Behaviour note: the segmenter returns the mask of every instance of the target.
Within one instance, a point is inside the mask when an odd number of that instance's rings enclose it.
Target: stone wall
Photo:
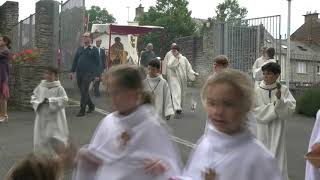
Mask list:
[[[1,6],[0,7],[0,34],[8,34],[8,33],[12,28],[12,27],[18,23],[19,11],[19,7],[18,2],[8,1],[7,1]]]

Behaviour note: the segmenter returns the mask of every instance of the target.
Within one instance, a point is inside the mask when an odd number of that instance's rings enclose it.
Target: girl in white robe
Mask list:
[[[196,75],[197,77],[198,73],[194,72],[191,65],[185,56],[184,56],[179,53],[180,49],[177,45],[172,48],[173,57],[171,55],[167,63],[167,78],[168,82],[171,92],[173,104],[173,107],[177,114],[181,114],[183,101],[184,100],[187,86],[187,81],[188,79],[192,81],[194,81]]]
[[[275,157],[282,172],[284,179],[288,179],[287,168],[286,143],[286,122],[291,116],[295,110],[296,102],[294,98],[287,87],[276,82],[281,72],[280,66],[276,63],[271,62],[262,67],[264,75],[264,79],[256,89],[256,106],[254,112],[257,122],[257,137],[271,152]]]
[[[208,78],[202,90],[202,100],[208,115],[208,126],[206,131],[198,143],[184,171],[182,176],[171,178],[178,180],[201,180],[208,179],[208,170],[215,173],[210,180],[282,180],[281,174],[275,160],[271,154],[251,133],[246,127],[247,116],[252,106],[254,99],[254,92],[252,82],[248,76],[238,70],[228,69]]]
[[[160,73],[160,63],[159,61],[155,59],[150,61],[148,67],[148,75],[146,79],[144,81],[144,86],[146,91],[150,93],[153,97],[154,101],[153,103],[155,107],[156,110],[161,118],[165,118],[165,119],[169,120],[171,115],[174,115],[173,105],[172,107],[171,93],[168,84],[166,80],[162,78],[162,76]]]
[[[318,149],[320,146],[320,110],[318,110],[316,118],[316,121],[313,128],[309,144],[308,151],[309,152],[317,146]],[[320,178],[320,171],[319,169],[314,167],[308,160],[306,163],[306,169],[305,180],[319,180]]]
[[[117,180],[165,180],[177,173],[180,173],[180,159],[174,144],[171,140],[168,130],[164,125],[160,123],[159,117],[152,106],[144,104],[142,97],[143,95],[143,83],[137,68],[129,65],[120,65],[111,68],[107,73],[106,82],[108,86],[108,92],[111,97],[113,106],[115,111],[102,120],[93,137],[90,144],[80,150],[77,170],[74,173],[73,180],[104,180],[108,179]],[[158,172],[152,168],[157,167],[161,163],[163,168]]]
[[[31,97],[31,102],[36,115],[34,129],[34,151],[52,155],[57,155],[58,151],[63,151],[63,149],[67,147],[69,135],[69,132],[65,112],[65,104],[67,103],[68,99],[67,95],[58,78],[58,70],[53,67],[47,67],[44,76],[44,80],[35,88]]]

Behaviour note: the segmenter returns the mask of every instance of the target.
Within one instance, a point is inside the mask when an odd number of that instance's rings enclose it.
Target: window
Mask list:
[[[298,62],[297,63],[296,69],[297,67],[296,72],[299,73],[306,73],[306,62],[300,62],[302,61]]]
[[[317,65],[317,74],[320,74],[320,65]]]

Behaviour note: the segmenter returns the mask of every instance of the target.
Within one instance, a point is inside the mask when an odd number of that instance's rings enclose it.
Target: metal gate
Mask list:
[[[275,15],[277,16],[272,16],[257,18],[243,20],[242,22],[236,23],[214,23],[214,41],[217,45],[214,48],[215,54],[224,54],[228,56],[230,60],[231,67],[252,74],[252,66],[254,62],[260,55],[260,50],[262,46],[271,47],[275,47],[277,54],[281,54],[281,48],[280,41],[281,37],[280,33],[281,15]]]
[[[84,32],[84,28],[85,6],[85,0],[69,0],[61,5],[60,22],[60,36],[59,40],[60,44],[59,43],[60,49],[60,57],[58,61],[58,66],[62,72],[69,72],[71,68],[73,60],[74,55],[76,50],[80,45],[81,41],[81,37]]]

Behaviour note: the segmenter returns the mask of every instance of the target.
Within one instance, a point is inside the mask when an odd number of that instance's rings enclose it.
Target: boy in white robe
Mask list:
[[[73,177],[74,180],[104,180],[108,179],[117,180],[166,180],[173,175],[180,172],[180,159],[176,150],[175,144],[171,140],[168,130],[164,125],[160,123],[159,117],[154,109],[151,105],[145,104],[143,97],[145,95],[143,89],[143,82],[141,78],[140,73],[136,66],[122,65],[112,67],[107,73],[106,82],[108,89],[108,93],[110,94],[115,111],[103,119],[96,131],[89,145],[81,149],[78,154],[78,166]],[[160,170],[158,172],[159,164],[164,164],[160,166]]]
[[[320,110],[318,110],[315,123],[313,128],[309,144],[308,151],[309,152],[317,150],[318,152],[320,149]],[[305,180],[319,180],[320,178],[320,170],[312,165],[308,160],[306,163],[306,167]]]
[[[247,118],[247,114],[250,110],[254,101],[254,86],[249,76],[237,70],[229,69],[208,78],[202,90],[202,101],[208,116],[208,126],[207,130],[199,141],[186,167],[182,176],[171,178],[174,180],[207,180],[210,173],[211,179],[220,180],[282,180],[281,174],[275,160],[268,150],[255,138],[247,128],[246,124]]]
[[[64,89],[61,85],[58,79],[58,72],[57,68],[53,67],[47,67],[44,74],[44,78],[39,85],[35,88],[31,97],[31,102],[36,115],[34,129],[34,151],[43,153],[51,155],[58,155],[61,151],[62,153],[68,144],[69,132],[65,112],[65,104],[67,103],[68,99],[67,95]]]
[[[167,66],[167,79],[171,93],[172,97],[173,104],[173,108],[178,119],[181,118],[182,110],[182,105],[184,101],[186,91],[187,87],[187,81],[188,79],[192,81],[194,81],[196,76],[198,76],[198,73],[197,73],[193,70],[191,65],[185,56],[184,56],[179,53],[180,49],[177,45],[172,48],[172,54],[173,54],[168,61]]]
[[[256,89],[256,106],[254,112],[257,122],[257,137],[271,152],[274,155],[278,162],[279,167],[281,170],[285,180],[288,179],[287,168],[286,143],[286,122],[291,116],[295,110],[296,102],[294,98],[287,87],[276,82],[281,72],[281,69],[279,64],[272,62],[270,62],[265,65],[262,68],[264,79]]]
[[[146,91],[151,93],[153,97],[154,101],[155,108],[161,118],[165,118],[166,120],[170,120],[170,116],[174,115],[174,113],[172,105],[171,95],[169,87],[166,80],[162,78],[162,75],[158,73],[160,73],[160,61],[156,59],[154,59],[149,62],[148,69],[148,75],[146,79],[144,81],[144,86]]]
[[[253,77],[255,81],[255,85],[258,86],[263,79],[263,73],[261,69],[262,66],[269,62],[276,62],[276,60],[274,58],[275,53],[275,49],[273,48],[262,47],[261,51],[262,55],[262,56],[257,59],[254,63],[253,67],[252,68]]]

